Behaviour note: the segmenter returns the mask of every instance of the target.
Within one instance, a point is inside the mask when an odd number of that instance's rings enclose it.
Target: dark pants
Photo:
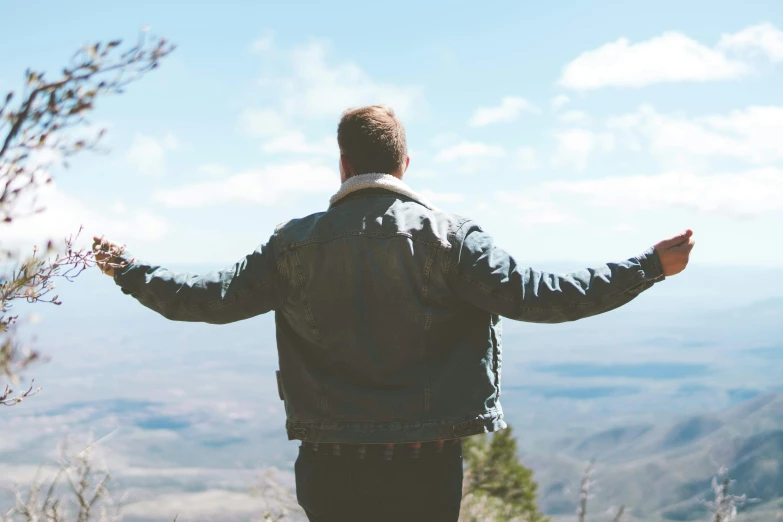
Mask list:
[[[295,466],[297,500],[312,522],[457,522],[462,494],[463,465],[461,444],[454,444],[439,454],[423,454],[415,459],[402,457],[389,460],[369,457],[361,460],[353,456],[336,456],[306,452],[301,447]]]

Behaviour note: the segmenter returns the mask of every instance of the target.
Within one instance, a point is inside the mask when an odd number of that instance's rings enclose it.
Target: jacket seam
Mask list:
[[[452,255],[447,257],[447,264],[446,268],[447,272],[447,276],[446,280],[450,285],[451,279],[448,275],[452,272],[460,276],[461,276],[459,269],[459,259],[451,259],[455,256],[458,256],[462,246],[459,242],[459,235],[466,224],[474,222],[469,218],[461,218],[461,221],[458,222],[458,226],[451,232],[451,240],[449,241]],[[464,236],[462,239],[462,243],[464,243]],[[453,240],[454,244],[450,244]],[[477,225],[479,229],[481,228]]]
[[[293,255],[298,278],[300,283],[302,296],[304,303],[304,310],[307,321],[315,336],[319,341],[322,340],[318,327],[309,305],[309,301],[306,294],[305,287],[305,282],[304,275],[302,271],[301,262],[298,253],[294,251],[292,254]]]
[[[433,248],[424,266],[424,275],[422,291],[422,302],[425,306],[425,320],[424,327],[421,338],[421,347],[426,380],[424,394],[424,410],[425,414],[430,412],[431,408],[432,391],[431,386],[429,366],[427,362],[427,346],[426,339],[432,323],[432,307],[428,304],[429,296],[429,287],[430,283],[432,266],[439,250]]]
[[[450,250],[452,245],[446,245],[442,242],[436,241],[429,241],[421,239],[409,233],[401,232],[396,232],[381,234],[359,231],[352,231],[350,232],[341,233],[327,238],[311,238],[296,242],[291,242],[283,245],[284,251],[293,250],[312,243],[328,243],[344,237],[359,236],[366,237],[369,239],[382,239],[396,237],[405,237],[423,245],[439,247],[445,250]]]

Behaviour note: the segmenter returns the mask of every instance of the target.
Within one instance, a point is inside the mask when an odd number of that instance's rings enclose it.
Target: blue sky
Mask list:
[[[127,245],[138,257],[174,265],[231,263],[268,238],[277,223],[324,209],[338,185],[335,128],[342,109],[371,102],[392,104],[406,124],[412,160],[406,180],[442,208],[474,217],[523,263],[613,261],[632,256],[657,241],[690,226],[697,234],[694,263],[783,266],[783,93],[783,4],[771,2],[560,2],[489,2],[397,2],[389,5],[370,2],[137,2],[121,4],[102,2],[51,3],[28,24],[29,10],[19,1],[4,7],[3,19],[21,21],[5,25],[0,41],[5,54],[0,67],[0,90],[19,89],[26,66],[56,72],[81,44],[120,37],[131,41],[143,25],[178,44],[178,50],[156,70],[121,96],[100,102],[91,120],[108,128],[109,155],[84,154],[66,172],[57,171],[57,187],[41,196],[49,211],[3,230],[16,243],[66,234],[84,223],[87,235],[102,234]]]

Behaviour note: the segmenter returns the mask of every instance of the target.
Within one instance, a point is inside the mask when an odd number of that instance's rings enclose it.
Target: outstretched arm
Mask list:
[[[145,263],[135,259],[119,245],[96,237],[93,249],[98,265],[104,273],[113,277],[124,293],[129,294],[145,306],[171,320],[223,324],[242,320],[274,310],[278,302],[277,285],[277,272],[270,242],[260,246],[252,253],[226,269],[201,275],[173,272],[162,267]]]
[[[661,242],[639,255],[617,263],[609,263],[595,268],[580,270],[565,274],[554,274],[521,267],[513,257],[496,246],[492,238],[475,223],[467,222],[460,229],[453,242],[451,279],[453,288],[458,297],[482,309],[515,320],[540,323],[557,323],[577,320],[609,311],[624,305],[658,282],[683,270],[687,264],[689,254],[694,244],[691,230]]]

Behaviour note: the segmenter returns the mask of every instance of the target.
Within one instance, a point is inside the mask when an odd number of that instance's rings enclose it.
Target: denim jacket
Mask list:
[[[550,323],[573,321],[609,311],[629,302],[664,277],[658,256],[653,248],[626,260],[564,274],[547,273],[522,266],[474,221],[438,210],[395,177],[369,174],[350,179],[332,199],[328,210],[279,225],[269,240],[239,262],[223,270],[200,275],[175,272],[136,260],[114,274],[117,285],[144,305],[171,320],[225,324],[274,311],[279,362],[278,389],[285,406],[288,438],[315,442],[374,443],[401,443],[461,437],[506,428],[500,398],[501,359],[501,317],[519,321]]]

